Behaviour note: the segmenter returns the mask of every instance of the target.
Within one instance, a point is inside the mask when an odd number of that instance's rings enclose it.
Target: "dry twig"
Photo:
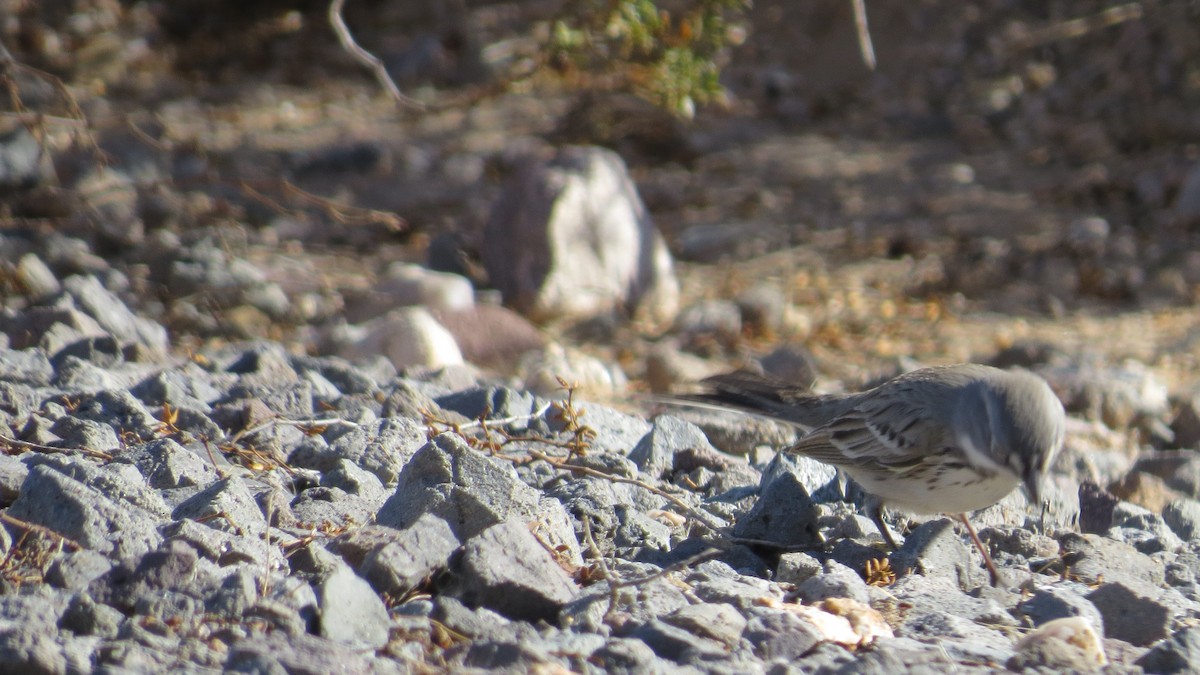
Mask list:
[[[328,19],[343,49],[357,61],[371,71],[379,83],[397,103],[417,109],[424,109],[423,104],[403,94],[387,72],[385,67],[381,60],[358,45],[351,34],[342,16],[345,0],[331,0],[328,12]]]
[[[72,448],[62,448],[24,441],[0,435],[0,445],[5,447],[51,454],[67,454],[78,453],[105,461],[113,460],[113,455],[109,453],[84,447]]]
[[[856,32],[862,58],[868,69],[875,70],[877,63],[869,29],[865,4],[865,0],[852,0]]]

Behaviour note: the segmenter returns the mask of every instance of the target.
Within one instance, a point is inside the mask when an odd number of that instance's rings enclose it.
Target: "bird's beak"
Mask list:
[[[1026,491],[1031,504],[1038,506],[1042,506],[1043,492],[1043,487],[1040,472],[1035,465],[1026,470],[1023,480]]]

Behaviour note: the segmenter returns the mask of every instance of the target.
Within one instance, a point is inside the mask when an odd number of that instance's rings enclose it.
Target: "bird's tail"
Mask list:
[[[818,395],[806,388],[796,387],[770,377],[744,370],[731,373],[712,376],[699,382],[707,391],[679,396],[680,399],[721,408],[728,408],[765,416],[799,426],[806,430],[825,423],[854,406],[855,396],[837,395]]]

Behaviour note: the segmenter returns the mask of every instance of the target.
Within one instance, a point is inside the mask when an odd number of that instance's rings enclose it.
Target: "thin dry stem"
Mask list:
[[[383,63],[379,58],[368,52],[356,43],[342,16],[345,0],[331,0],[328,12],[328,19],[343,49],[362,65],[372,72],[378,82],[398,104],[404,105],[417,109],[424,109],[423,104],[403,94],[387,72]]]
[[[864,0],[851,0],[854,14],[856,33],[861,55],[864,63],[870,70],[875,70],[877,63],[869,29],[865,4]]]

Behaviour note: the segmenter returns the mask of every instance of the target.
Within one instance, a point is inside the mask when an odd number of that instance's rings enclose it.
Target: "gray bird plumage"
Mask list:
[[[914,513],[963,513],[991,506],[1023,481],[1034,500],[1040,500],[1042,478],[1063,440],[1065,416],[1060,402],[1043,379],[1026,371],[1006,371],[973,363],[916,370],[862,393],[818,396],[765,377],[745,372],[714,376],[701,382],[712,391],[688,399],[772,417],[801,427],[807,433],[786,450],[839,467],[884,503]]]

